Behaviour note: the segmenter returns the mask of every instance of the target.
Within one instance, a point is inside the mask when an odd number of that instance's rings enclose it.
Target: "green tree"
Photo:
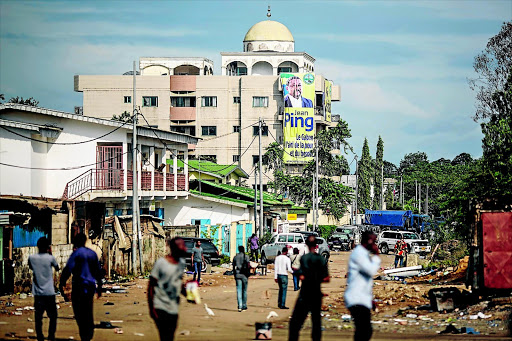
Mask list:
[[[495,116],[502,116],[504,112],[499,102],[500,97],[496,95],[505,89],[509,73],[512,67],[512,21],[504,23],[499,33],[490,39],[484,51],[476,56],[473,66],[475,71],[478,75],[477,77],[469,80],[469,85],[472,90],[476,92],[476,111],[474,117],[475,120],[484,119],[488,119]]]
[[[358,175],[357,173],[358,191],[357,206],[360,212],[364,212],[364,209],[371,209],[371,184],[373,176],[373,172],[372,161],[370,154],[368,143],[367,139],[365,138],[362,150],[362,154],[361,158],[358,162]]]
[[[25,99],[23,97],[19,97],[17,96],[15,97],[11,97],[8,102],[11,103],[23,104],[26,105],[33,106],[37,107],[39,103],[40,102],[36,100],[32,97]]]
[[[390,207],[394,207],[394,198],[393,187],[389,184],[386,185],[385,196],[384,200],[386,203],[386,207],[388,210],[393,208]]]
[[[129,123],[133,123],[133,118],[132,114],[127,111],[124,111],[123,113],[118,116],[119,115],[113,115],[111,120],[125,122]]]
[[[374,203],[373,205],[374,209],[381,209],[382,182],[383,180],[382,176],[383,168],[384,142],[379,134],[379,139],[377,145],[375,162],[374,175]]]

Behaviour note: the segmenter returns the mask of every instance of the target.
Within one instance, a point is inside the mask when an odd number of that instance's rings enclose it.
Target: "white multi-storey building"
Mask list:
[[[160,129],[193,135],[201,139],[196,146],[190,146],[192,155],[206,157],[220,164],[237,164],[249,173],[258,158],[258,119],[264,120],[262,143],[263,149],[274,141],[283,143],[283,121],[284,103],[279,73],[315,73],[315,59],[306,52],[295,52],[295,41],[287,27],[276,21],[266,20],[256,24],[249,29],[243,40],[243,52],[221,52],[221,76],[213,75],[213,62],[205,58],[141,57],[139,61],[139,73],[136,77],[136,104],[140,105],[140,110],[151,126]],[[126,111],[132,112],[133,76],[129,73],[124,75],[75,75],[75,91],[83,93],[83,115],[109,119]],[[319,132],[336,123],[326,120],[323,98],[326,78],[316,74],[315,81],[316,104],[315,111],[315,129]],[[340,101],[340,87],[332,85],[332,101]],[[300,164],[286,165],[288,173],[295,173],[303,170]],[[273,176],[269,173],[262,179],[265,183]]]

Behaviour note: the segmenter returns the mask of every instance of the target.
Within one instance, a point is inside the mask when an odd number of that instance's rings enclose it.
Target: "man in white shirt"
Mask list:
[[[289,309],[285,304],[286,300],[288,281],[288,274],[293,272],[291,268],[291,263],[290,259],[287,254],[289,249],[285,246],[283,247],[281,255],[277,256],[275,260],[275,282],[279,284],[278,307],[281,309]]]
[[[378,255],[379,251],[377,244],[375,243],[377,236],[371,232],[367,231],[362,234],[361,240],[361,244],[354,249],[349,259],[347,285],[344,297],[346,306],[350,311],[355,324],[355,329],[354,340],[359,341],[363,341],[370,340],[372,335],[371,318],[371,313],[373,298],[373,277],[379,269],[381,261]]]

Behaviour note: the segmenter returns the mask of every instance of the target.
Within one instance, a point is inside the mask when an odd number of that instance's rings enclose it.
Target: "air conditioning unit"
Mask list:
[[[83,107],[81,106],[75,106],[74,109],[74,113],[77,115],[83,115]]]

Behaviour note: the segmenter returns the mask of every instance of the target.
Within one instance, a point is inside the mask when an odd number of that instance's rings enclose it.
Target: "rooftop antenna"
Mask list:
[[[271,16],[271,6],[270,5],[268,6],[267,17],[270,18]]]

